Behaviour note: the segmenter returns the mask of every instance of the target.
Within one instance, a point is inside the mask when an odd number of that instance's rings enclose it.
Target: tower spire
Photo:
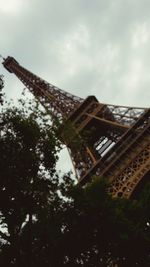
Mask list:
[[[6,69],[10,72],[15,74],[21,81],[30,91],[32,93],[38,98],[41,103],[50,113],[52,117],[62,118],[66,119],[69,115],[83,100],[82,98],[75,96],[47,82],[23,67],[12,57],[8,57],[4,60],[3,64]]]
[[[47,82],[23,67],[12,57],[7,57],[3,63],[4,67],[10,72],[15,74],[23,83],[39,100],[42,104],[50,113],[54,117],[64,120],[60,130],[61,134],[61,138],[67,146],[75,169],[78,181],[82,185],[90,181],[93,176],[105,177],[110,184],[109,191],[113,196],[117,196],[129,198],[140,188],[140,184],[148,177],[150,177],[150,109],[146,108],[140,108],[112,105],[100,103],[95,96],[88,96],[85,100],[66,92]],[[71,131],[67,132],[68,125],[72,125]]]

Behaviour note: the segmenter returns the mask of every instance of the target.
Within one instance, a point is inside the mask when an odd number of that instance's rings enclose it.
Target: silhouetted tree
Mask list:
[[[38,108],[38,103],[32,100],[29,102],[20,101],[21,107],[10,107],[3,109],[0,115],[0,220],[1,227],[0,230],[1,241],[0,250],[0,266],[10,266],[55,267],[66,266],[70,267],[77,266],[95,267],[104,266],[133,267],[135,266],[146,267],[150,266],[150,187],[148,184],[138,200],[113,199],[107,193],[107,184],[105,180],[93,177],[93,181],[82,188],[78,185],[74,185],[69,173],[60,178],[56,170],[56,165],[58,158],[58,152],[61,146],[57,136],[59,131],[56,126],[51,124],[48,116],[43,110]]]
[[[0,75],[0,104],[3,104],[3,94],[2,90],[4,86],[4,82],[3,75]]]

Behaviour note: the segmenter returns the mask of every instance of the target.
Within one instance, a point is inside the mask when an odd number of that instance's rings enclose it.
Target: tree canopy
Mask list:
[[[150,186],[148,183],[138,200],[114,199],[107,193],[107,183],[105,179],[93,178],[93,182],[89,183],[83,188],[79,185],[75,185],[69,173],[61,176],[57,173],[56,166],[58,158],[58,152],[62,148],[57,136],[57,126],[51,125],[48,114],[40,108],[35,100],[27,101],[21,101],[19,107],[9,106],[3,108],[0,115],[0,232],[0,266],[8,266],[55,267],[66,266],[70,267],[77,266],[95,267],[102,266],[134,267],[135,266],[146,267],[150,266]]]
[[[0,75],[0,104],[3,104],[3,95],[2,90],[4,86],[4,84],[3,75]]]

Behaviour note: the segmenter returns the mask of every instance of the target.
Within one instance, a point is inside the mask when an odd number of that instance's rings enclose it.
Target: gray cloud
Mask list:
[[[150,2],[146,0],[135,0],[131,1],[115,0],[97,0],[93,1],[87,0],[64,0],[60,1],[56,0],[46,0],[42,1],[38,0],[27,1],[17,0],[10,0],[13,7],[6,5],[5,0],[0,0],[0,15],[1,51],[5,56],[10,55],[15,56],[18,61],[26,67],[51,82],[75,94],[85,97],[89,94],[95,94],[100,100],[105,102],[136,106],[148,106],[149,102],[150,92],[149,88],[150,84],[149,72],[150,68],[149,57],[149,51],[150,37],[149,33],[150,23],[149,13],[150,7]],[[12,97],[16,83],[15,78],[11,78],[1,67],[0,71],[4,73],[6,82],[11,80],[12,88]]]

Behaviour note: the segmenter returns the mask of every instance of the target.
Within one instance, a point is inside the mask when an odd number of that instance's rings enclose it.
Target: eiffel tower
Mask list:
[[[91,95],[84,99],[80,98],[58,88],[42,79],[23,67],[12,57],[8,57],[2,61],[4,66],[10,73],[14,73],[21,81],[40,102],[52,116],[50,117],[59,119],[61,123],[61,138],[68,148],[79,184],[82,186],[91,181],[92,177],[98,176],[105,177],[110,185],[109,192],[112,196],[129,198],[136,195],[141,190],[142,186],[150,176],[150,108],[129,107],[100,103],[95,96]],[[68,125],[71,125],[71,129],[67,135]],[[80,141],[76,142],[77,138]]]

